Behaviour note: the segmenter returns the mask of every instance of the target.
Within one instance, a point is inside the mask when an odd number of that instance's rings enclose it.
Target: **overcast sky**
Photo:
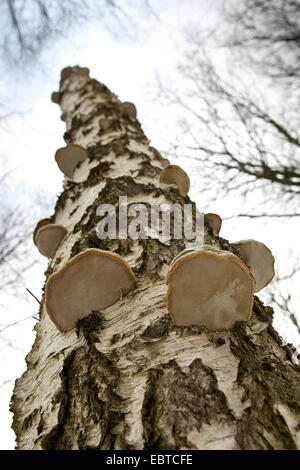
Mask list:
[[[64,124],[60,119],[60,108],[50,101],[51,92],[57,90],[61,69],[68,65],[79,65],[89,67],[91,76],[105,84],[123,100],[135,102],[138,113],[138,118],[152,143],[158,150],[165,147],[165,143],[176,130],[176,120],[174,116],[169,121],[155,99],[154,86],[156,76],[176,78],[175,68],[186,46],[183,40],[183,27],[190,22],[206,25],[214,19],[214,8],[222,2],[204,0],[153,2],[159,10],[159,23],[151,18],[145,24],[146,33],[138,42],[116,38],[99,26],[88,25],[74,36],[71,30],[69,37],[48,47],[41,56],[41,66],[33,66],[31,73],[24,74],[19,70],[8,70],[3,64],[0,85],[0,95],[12,109],[23,111],[23,115],[11,119],[0,132],[0,153],[2,170],[16,169],[12,175],[15,186],[11,193],[11,198],[17,199],[31,198],[33,194],[38,194],[50,203],[51,215],[56,197],[62,189],[62,176],[54,160],[55,151],[65,144],[62,136],[65,129]],[[36,321],[29,319],[2,332],[0,343],[0,417],[0,449],[14,448],[14,433],[10,430],[11,415],[7,410],[13,387],[13,380],[21,375],[26,365],[24,359],[34,340],[33,326]],[[289,258],[288,247],[298,243],[299,223],[287,234],[281,222],[266,222],[240,219],[225,221],[221,235],[231,241],[252,238],[263,241],[280,257],[280,263]],[[27,276],[23,291],[24,298],[0,297],[1,326],[24,319],[38,311],[38,303],[25,292],[27,286],[39,299],[48,260],[38,256],[39,262]],[[192,186],[190,195],[202,210],[201,189],[197,180],[197,165],[189,159],[177,161],[190,175]],[[297,342],[296,332],[281,316],[275,316],[275,325],[283,336],[291,341]],[[219,201],[208,207],[210,212],[217,212],[223,217],[241,203],[234,198],[229,205]]]

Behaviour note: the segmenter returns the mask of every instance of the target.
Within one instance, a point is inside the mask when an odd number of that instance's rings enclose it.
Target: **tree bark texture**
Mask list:
[[[77,143],[88,149],[89,158],[76,169],[73,181],[65,179],[63,191],[58,198],[52,221],[65,226],[69,231],[49,265],[45,278],[60,269],[69,259],[87,248],[99,248],[117,253],[125,259],[137,277],[137,286],[127,296],[102,312],[95,312],[78,323],[76,330],[63,335],[49,319],[42,298],[39,321],[36,326],[36,339],[27,358],[27,371],[16,381],[11,407],[14,414],[13,426],[19,449],[221,449],[300,449],[300,406],[299,367],[290,360],[294,349],[285,345],[272,326],[272,310],[255,297],[252,317],[248,324],[239,321],[231,331],[211,333],[202,327],[174,327],[166,308],[166,276],[171,261],[186,245],[184,239],[164,243],[159,239],[135,240],[99,240],[95,231],[97,221],[96,210],[99,203],[111,203],[117,208],[119,195],[127,195],[129,204],[135,202],[166,204],[191,202],[187,196],[183,197],[175,187],[159,184],[159,176],[164,164],[161,155],[150,145],[137,120],[131,120],[121,116],[118,98],[79,67],[73,67],[60,83],[59,100],[67,130],[64,136],[66,143]],[[213,235],[209,228],[205,226],[205,243],[234,252],[228,241]],[[104,131],[99,129],[99,121],[102,117],[112,119],[112,127]]]

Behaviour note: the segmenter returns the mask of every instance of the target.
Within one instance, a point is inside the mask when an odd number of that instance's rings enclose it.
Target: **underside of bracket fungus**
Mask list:
[[[238,251],[249,267],[256,281],[256,285],[255,292],[259,292],[261,290],[269,284],[273,278],[275,273],[274,264],[275,260],[271,252],[266,245],[261,242],[253,240],[243,240],[232,244]]]
[[[170,161],[169,160],[165,158],[161,158],[161,162],[164,169],[165,168],[170,165]]]
[[[120,109],[123,116],[129,119],[136,119],[137,115],[137,111],[135,105],[132,103],[128,102],[124,102],[120,104]]]
[[[180,258],[183,256],[187,255],[186,254],[194,252],[197,249],[202,247],[190,247],[192,248],[187,248],[180,252],[172,261],[170,265],[171,266]]]
[[[101,130],[104,131],[108,130],[111,126],[112,123],[111,120],[104,118],[103,118],[99,120],[99,125]]]
[[[36,237],[37,233],[43,226],[51,224],[51,220],[50,218],[47,218],[40,220],[37,224],[34,230],[33,235],[33,240],[36,245]]]
[[[53,103],[58,104],[59,104],[59,103],[61,99],[61,95],[63,95],[59,92],[53,92],[51,96],[51,99]]]
[[[190,181],[189,177],[185,171],[179,166],[175,165],[169,165],[164,168],[160,174],[160,182],[166,184],[172,184],[176,185],[179,189],[181,194],[185,195],[189,192],[190,186]]]
[[[216,214],[212,213],[208,213],[204,215],[204,220],[212,230],[214,235],[218,235],[222,226],[222,220],[220,216]]]
[[[136,281],[135,277],[127,263],[117,254],[107,251],[92,248],[80,253],[70,260],[61,270],[56,273],[51,275],[46,284],[45,299],[46,307],[48,314],[59,330],[65,333],[72,330],[76,325],[77,321],[89,315],[94,311],[100,311],[105,309],[123,298],[134,286]]]
[[[77,144],[70,144],[66,146],[57,150],[55,155],[55,159],[58,166],[64,175],[71,179],[72,179],[74,172],[76,167],[88,157],[88,153],[86,149],[81,146]]]
[[[255,287],[255,280],[247,266],[236,256],[230,252],[220,250],[204,245],[194,250],[188,250],[174,262],[170,268],[166,281],[168,285],[167,300],[167,306],[173,322],[177,326],[203,325],[210,331],[230,330],[237,321],[249,321],[253,304],[253,295]]]
[[[89,77],[89,69],[85,67],[79,67],[77,66],[73,67],[69,66],[62,69],[61,74],[61,82],[65,81],[74,71],[79,74],[85,76]]]
[[[53,258],[58,247],[61,242],[67,233],[66,228],[61,225],[53,224],[46,224],[39,228],[36,233],[34,239],[36,245],[40,253],[44,256],[49,258]]]

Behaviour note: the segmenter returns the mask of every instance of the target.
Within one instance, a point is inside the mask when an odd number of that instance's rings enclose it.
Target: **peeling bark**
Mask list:
[[[88,149],[89,158],[76,169],[73,182],[65,178],[63,191],[59,197],[51,221],[66,226],[68,233],[50,263],[46,273],[46,279],[75,255],[87,248],[95,247],[116,252],[124,258],[137,276],[137,286],[129,295],[102,312],[95,312],[77,324],[76,330],[64,335],[57,330],[49,318],[42,302],[40,320],[36,326],[36,339],[27,358],[27,370],[16,382],[11,407],[14,414],[13,428],[16,434],[19,449],[292,449],[300,448],[300,408],[299,367],[291,361],[293,350],[284,343],[272,327],[272,310],[255,297],[250,323],[238,322],[230,332],[210,333],[202,327],[175,327],[170,320],[165,301],[166,291],[165,278],[170,262],[186,245],[185,239],[164,243],[158,239],[138,240],[99,240],[95,231],[97,223],[96,209],[100,203],[111,203],[118,209],[118,196],[127,195],[129,204],[135,202],[163,204],[191,202],[188,197],[182,197],[177,189],[159,184],[159,176],[164,164],[161,155],[151,147],[138,121],[126,119],[121,113],[118,99],[103,85],[88,77],[86,70],[74,67],[61,82],[59,93],[61,108],[67,128],[64,136],[67,143],[78,143]],[[205,243],[235,252],[228,241],[216,236],[206,226]],[[99,119],[111,119],[111,124],[105,131],[99,128]]]

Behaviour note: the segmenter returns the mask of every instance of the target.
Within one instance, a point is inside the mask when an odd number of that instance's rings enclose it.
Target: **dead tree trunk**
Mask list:
[[[27,371],[16,382],[11,408],[14,414],[13,428],[16,434],[19,449],[291,449],[300,448],[300,404],[299,367],[291,359],[292,350],[285,345],[272,326],[272,309],[255,299],[250,323],[238,322],[230,332],[209,333],[204,327],[174,327],[167,310],[165,278],[170,262],[185,246],[184,239],[163,243],[157,239],[137,240],[128,239],[100,240],[94,231],[98,220],[96,209],[100,202],[117,206],[119,195],[127,195],[128,202],[161,203],[188,203],[189,199],[172,186],[163,189],[158,183],[163,164],[162,156],[150,145],[137,120],[122,116],[119,100],[104,86],[89,77],[86,69],[76,67],[64,69],[59,92],[53,99],[59,101],[67,128],[64,138],[67,143],[77,143],[88,149],[89,159],[76,169],[73,181],[65,180],[64,189],[58,199],[52,221],[66,226],[68,233],[49,265],[46,277],[60,269],[69,259],[88,248],[94,247],[115,252],[125,259],[137,277],[137,285],[130,294],[102,312],[94,312],[79,323],[76,330],[63,335],[49,319],[42,299],[40,320],[36,326],[36,339],[27,359]],[[230,251],[231,245],[205,227],[205,242]],[[99,119],[110,119],[110,127],[105,130],[99,128]]]

